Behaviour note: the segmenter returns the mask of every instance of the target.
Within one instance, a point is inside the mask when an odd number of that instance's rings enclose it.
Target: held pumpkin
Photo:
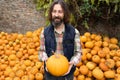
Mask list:
[[[46,63],[46,68],[47,66],[48,72],[50,72],[52,75],[57,76],[61,76],[65,74],[67,72],[69,67],[69,63],[66,57],[60,54],[56,53],[55,54],[49,57]]]

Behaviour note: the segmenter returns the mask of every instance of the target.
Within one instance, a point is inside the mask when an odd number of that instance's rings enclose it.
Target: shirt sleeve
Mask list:
[[[41,32],[40,39],[40,48],[38,53],[38,57],[40,61],[45,61],[49,58],[48,57],[45,51],[45,45],[44,41],[45,43],[44,32],[44,28]]]
[[[75,63],[74,64],[74,65],[78,64],[81,60],[81,55],[82,53],[80,39],[80,34],[78,30],[76,28],[75,31],[76,33],[75,38],[75,42],[74,51],[74,55],[71,59],[70,61]]]

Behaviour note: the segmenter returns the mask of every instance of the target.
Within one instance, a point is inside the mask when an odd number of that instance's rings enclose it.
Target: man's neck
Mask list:
[[[56,30],[60,30],[64,28],[64,24],[62,23],[61,25],[54,27]]]
[[[63,23],[59,26],[55,27],[55,30],[60,33],[64,31],[65,25]]]

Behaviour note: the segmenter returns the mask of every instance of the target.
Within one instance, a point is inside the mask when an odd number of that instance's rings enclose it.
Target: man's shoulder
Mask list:
[[[44,28],[44,35],[49,35],[47,34],[53,30],[52,28],[52,25],[48,25],[48,26]]]
[[[70,24],[66,24],[66,28],[68,31],[72,31],[70,30],[75,31],[75,27],[74,26]]]
[[[44,30],[47,30],[51,28],[52,26],[53,25],[49,25],[45,27]]]
[[[79,34],[80,33],[78,29],[72,25],[71,24],[67,24],[67,26],[70,28],[69,32],[70,30],[76,34]]]
[[[66,27],[70,27],[68,28],[75,30],[75,27],[74,26],[70,24],[66,24]]]

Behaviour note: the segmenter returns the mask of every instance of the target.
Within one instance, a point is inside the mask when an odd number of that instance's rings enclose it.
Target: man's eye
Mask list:
[[[59,11],[59,13],[63,13],[63,11]]]
[[[56,13],[56,11],[51,11],[54,13]]]
[[[54,13],[59,12],[57,13],[62,13],[64,12],[60,10],[58,11],[54,10],[52,12]]]

